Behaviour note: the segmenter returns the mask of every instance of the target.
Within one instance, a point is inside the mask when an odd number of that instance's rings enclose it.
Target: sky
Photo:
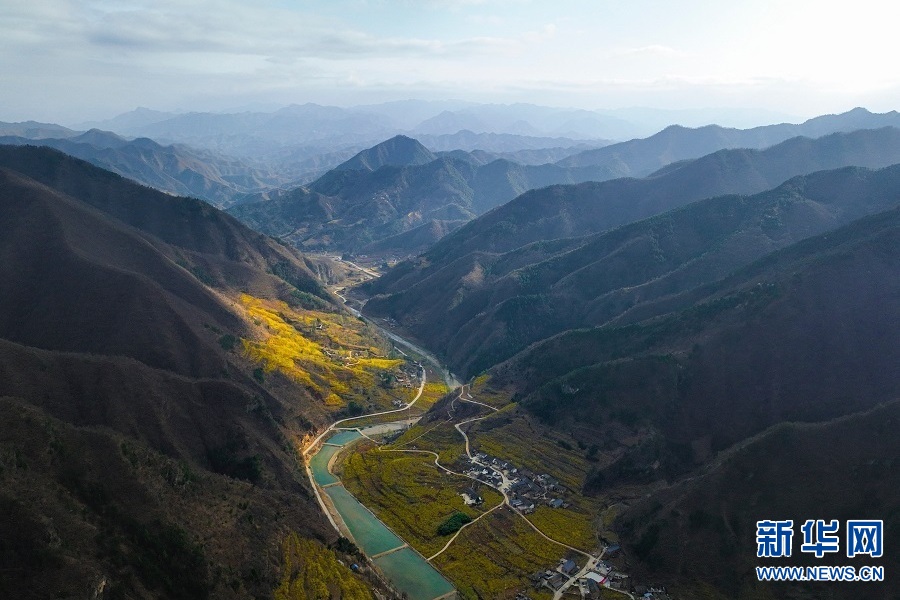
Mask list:
[[[900,53],[900,37],[896,33],[900,4],[886,1],[860,0],[848,3],[823,0],[331,0],[0,0],[0,121],[38,120],[66,124],[111,117],[139,106],[168,111],[220,111],[311,102],[346,106],[412,98],[504,103],[519,102],[591,109],[634,107],[689,109],[728,107],[763,109],[804,118],[864,106],[879,113],[900,108],[900,70],[892,63]]]

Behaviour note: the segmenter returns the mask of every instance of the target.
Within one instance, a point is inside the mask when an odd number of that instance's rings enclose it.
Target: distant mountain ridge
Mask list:
[[[509,134],[531,136],[567,137],[581,140],[604,139],[627,139],[641,134],[643,129],[640,124],[612,115],[597,111],[547,107],[523,103],[508,104],[477,104],[443,112],[421,122],[410,130],[412,135],[424,134],[433,135],[468,130],[479,133]]]
[[[862,130],[845,134],[835,134],[812,140],[797,138],[764,150],[722,150],[698,159],[670,166],[654,176],[641,179],[626,178],[533,190],[482,216],[437,245],[425,257],[439,257],[444,263],[473,251],[490,252],[506,252],[535,241],[584,236],[657,214],[696,200],[729,193],[757,193],[775,186],[791,177],[819,170],[851,165],[878,168],[900,162],[900,131],[892,127],[878,130]]]
[[[393,134],[402,133],[424,141],[427,136],[422,125],[428,121],[434,127],[438,114],[449,129],[435,129],[435,136],[455,135],[465,124],[474,125],[478,135],[561,137],[571,140],[624,140],[651,135],[673,123],[695,126],[716,123],[733,127],[747,127],[762,123],[793,119],[782,113],[744,109],[666,110],[643,108],[593,111],[552,107],[521,103],[509,104],[483,104],[455,100],[427,101],[411,99],[341,108],[310,105],[292,107],[297,111],[319,112],[327,119],[336,120],[338,116],[367,115],[390,125],[393,130],[376,137],[386,138]],[[162,122],[191,113],[175,113],[139,108],[111,119],[80,124],[76,128],[86,129],[95,128],[110,130],[126,135],[156,137],[150,129]],[[237,131],[248,123],[246,116],[253,115],[264,124],[266,116],[282,110],[252,108],[206,113],[195,113],[188,120],[207,115],[225,115],[225,119],[211,120],[208,142],[215,143],[215,137],[243,135]],[[305,125],[294,132],[296,140],[309,140],[309,130]],[[232,138],[226,143],[250,147],[248,141]],[[353,134],[350,129],[332,131],[336,135]],[[372,143],[374,138],[356,141]],[[485,150],[500,150],[484,147]],[[169,140],[185,142],[189,140]]]
[[[291,105],[272,112],[248,112],[229,114],[195,112],[167,116],[161,120],[120,119],[120,123],[112,122],[101,122],[102,127],[118,127],[115,132],[130,136],[149,137],[163,143],[183,143],[246,158],[280,148],[309,145],[324,141],[333,147],[348,143],[365,143],[391,134],[391,120],[378,114],[307,103],[303,105]]]
[[[28,122],[12,123],[0,122],[0,135],[5,136],[15,136],[33,140],[49,138],[68,138],[77,135],[77,131],[55,124],[26,121]]]
[[[462,150],[470,152],[476,150],[480,150],[495,154],[500,153],[512,153],[524,150],[540,150],[556,148],[576,148],[580,146],[582,151],[590,148],[584,146],[595,147],[612,144],[609,140],[592,140],[588,142],[564,137],[540,137],[509,134],[487,133],[476,133],[469,130],[461,130],[455,133],[434,135],[428,134],[416,134],[415,138],[432,151],[443,151]]]
[[[478,157],[453,153],[422,163],[433,155],[414,139],[401,137],[364,152],[303,188],[246,198],[240,205],[228,210],[249,225],[270,235],[280,236],[302,248],[318,250],[337,250],[364,253],[374,251],[407,255],[422,251],[438,240],[427,235],[405,236],[400,235],[434,221],[442,223],[441,227],[426,229],[435,233],[455,228],[498,205],[514,198],[526,190],[561,182],[576,182],[609,177],[609,173],[594,167],[568,169],[552,165],[522,165],[503,159],[492,160],[486,164]],[[395,153],[389,149],[404,145],[404,151]],[[314,196],[321,200],[309,205],[307,200]]]
[[[618,168],[621,176],[645,176],[668,164],[682,160],[696,158],[721,149],[739,148],[760,149],[774,145],[793,137],[803,136],[815,138],[832,133],[887,127],[900,127],[900,115],[895,111],[882,114],[872,113],[863,108],[856,108],[846,113],[816,117],[801,124],[782,124],[762,126],[743,130],[712,125],[696,128],[689,128],[673,125],[645,139],[637,139],[594,150],[589,150],[562,160],[558,164],[569,167],[598,165]]]
[[[169,193],[200,198],[217,207],[227,207],[246,195],[277,185],[279,180],[269,172],[251,166],[237,159],[216,155],[208,151],[200,151],[184,146],[163,146],[147,138],[128,140],[110,132],[91,130],[64,139],[52,138],[31,139],[13,136],[0,136],[0,145],[38,145],[54,148],[141,183]]]
[[[294,194],[301,202],[292,206],[290,190],[246,198],[247,205],[235,209],[234,214],[267,234],[282,236],[303,248],[406,256],[425,250],[438,240],[424,234],[448,231],[531,190],[559,184],[606,182],[639,171],[650,178],[640,182],[622,180],[607,185],[587,183],[581,188],[587,196],[602,192],[620,205],[620,217],[612,218],[606,227],[651,215],[688,201],[724,193],[754,193],[773,186],[794,175],[850,164],[876,167],[894,163],[892,159],[878,160],[878,143],[886,143],[887,156],[895,156],[896,141],[888,131],[881,134],[884,139],[865,142],[866,133],[846,140],[795,141],[757,156],[742,148],[705,158],[706,162],[687,163],[684,157],[737,144],[762,146],[793,131],[818,132],[900,120],[896,112],[878,116],[859,108],[846,114],[810,120],[806,124],[777,126],[744,131],[711,126],[695,130],[672,127],[651,138],[607,146],[573,155],[557,163],[520,164],[484,151],[449,151],[436,156],[414,139],[400,135],[364,151]],[[592,206],[583,215],[564,214],[556,236],[584,235],[597,217]],[[327,223],[302,213],[302,199],[310,192],[332,198]],[[511,239],[534,240],[525,231],[507,232]],[[441,226],[418,229],[418,236],[401,235],[431,222]],[[597,153],[607,157],[594,164],[582,159]],[[551,155],[545,150],[527,160]]]

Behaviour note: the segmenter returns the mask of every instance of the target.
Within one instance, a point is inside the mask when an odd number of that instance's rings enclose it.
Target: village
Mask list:
[[[635,585],[619,564],[622,550],[618,544],[605,543],[599,555],[591,557],[585,570],[575,559],[563,557],[555,567],[534,573],[530,578],[535,590],[548,589],[558,595],[595,599],[602,598],[602,588],[616,590],[630,597],[645,600],[672,600],[664,588],[657,586]],[[464,472],[469,477],[491,487],[507,492],[510,507],[524,514],[532,514],[538,504],[545,504],[552,508],[565,509],[570,505],[563,499],[568,490],[555,478],[547,474],[538,474],[482,452],[476,452],[470,460],[471,466]],[[477,491],[477,486],[473,485],[461,494],[466,505],[480,505],[484,501]],[[526,592],[519,592],[516,600],[530,600]]]
[[[566,597],[577,597],[595,600],[602,597],[602,587],[618,591],[632,598],[647,600],[672,600],[664,587],[640,585],[633,585],[629,575],[625,573],[611,561],[620,556],[621,548],[614,544],[605,547],[598,557],[592,557],[590,561],[592,565],[585,572],[575,559],[561,558],[555,568],[536,572],[530,578],[535,590],[545,588],[557,593],[561,593]],[[516,600],[531,600],[525,591],[516,595]],[[573,583],[571,579],[581,574]]]
[[[569,505],[562,497],[567,491],[558,480],[547,474],[538,475],[527,469],[516,467],[510,463],[482,452],[474,454],[471,460],[472,466],[465,471],[466,475],[494,488],[503,489],[508,493],[510,506],[523,514],[533,513],[538,504],[544,503],[553,508],[567,509]],[[467,500],[467,504],[477,504],[480,498],[472,491]]]
[[[419,362],[413,361],[406,361],[400,366],[399,373],[386,375],[391,380],[385,382],[393,388],[403,388],[412,389],[418,387],[419,383],[419,373],[422,366]],[[409,406],[408,402],[395,398],[392,402],[392,406],[396,408],[405,408]]]

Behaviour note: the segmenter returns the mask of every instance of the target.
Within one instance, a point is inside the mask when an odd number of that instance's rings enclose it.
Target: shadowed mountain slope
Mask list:
[[[866,410],[900,398],[900,339],[895,323],[900,315],[900,208],[855,221],[845,227],[803,241],[768,256],[706,288],[704,296],[687,308],[629,326],[570,330],[536,344],[489,372],[478,393],[490,398],[511,398],[516,404],[508,408],[507,419],[517,413],[529,414],[590,452],[595,466],[583,479],[583,492],[613,498],[634,494],[635,489],[649,491],[695,473],[719,453],[784,421],[821,422]],[[638,546],[641,536],[626,539]],[[691,573],[679,573],[688,581]]]
[[[900,170],[892,167],[875,173],[851,168],[797,178],[771,191],[750,197],[730,196],[706,200],[604,233],[575,238],[547,239],[498,254],[492,244],[509,230],[497,224],[469,237],[462,235],[507,208],[498,210],[455,232],[417,260],[403,263],[366,288],[374,295],[364,308],[368,314],[392,317],[417,338],[442,350],[449,363],[463,374],[474,374],[507,358],[533,342],[570,328],[639,320],[689,304],[689,296],[678,296],[693,288],[715,280],[769,252],[863,216],[895,206],[900,199]],[[561,220],[549,225],[538,218],[526,221],[525,227],[557,229]],[[462,253],[456,249],[481,243],[489,248]]]
[[[0,166],[16,171],[80,201],[177,249],[161,248],[174,261],[200,277],[225,287],[245,286],[245,291],[257,292],[261,295],[276,295],[287,290],[285,280],[293,287],[318,295],[326,294],[298,252],[250,229],[235,219],[199,200],[175,197],[137,185],[119,176],[53,150],[30,147],[0,147]]]
[[[217,298],[197,282],[196,277],[174,263],[151,244],[94,211],[89,211],[62,195],[5,169],[0,175],[0,196],[5,214],[15,214],[17,218],[4,220],[0,237],[4,286],[0,294],[0,336],[22,344],[54,350],[131,356],[150,365],[191,376],[218,374],[224,366],[214,352],[196,352],[201,339],[189,324],[201,314],[213,324],[233,329],[240,323]]]
[[[637,578],[669,586],[670,591],[683,597],[716,599],[772,596],[816,599],[820,598],[889,600],[896,597],[889,583],[861,583],[811,584],[758,582],[754,568],[763,565],[781,566],[868,565],[882,566],[888,574],[900,568],[898,558],[886,551],[882,559],[863,557],[846,559],[846,520],[868,515],[884,521],[884,548],[900,543],[900,476],[896,458],[900,452],[900,437],[895,433],[900,424],[900,402],[895,401],[868,412],[817,425],[781,424],[728,452],[701,475],[657,493],[625,512],[617,521]],[[840,524],[841,553],[822,560],[798,551],[803,538],[799,527],[809,518],[838,519]],[[792,558],[756,559],[756,521],[792,518],[795,534]]]
[[[337,311],[296,252],[280,246],[199,200],[167,196],[47,148],[0,147],[0,286],[0,442],[0,505],[8,517],[0,527],[0,595],[31,597],[80,597],[106,593],[112,597],[233,598],[269,595],[276,586],[284,539],[290,531],[326,542],[334,539],[299,468],[295,447],[327,415],[320,402],[302,385],[252,374],[255,364],[234,348],[254,325],[235,300],[245,291],[270,300],[308,298],[318,291],[318,306]],[[340,567],[332,554],[328,569]]]
[[[473,221],[436,245],[424,255],[431,264],[453,260],[471,252],[506,252],[532,242],[582,236],[599,232],[670,210],[697,200],[725,194],[750,194],[764,191],[782,183],[791,177],[844,166],[883,167],[900,162],[900,130],[893,127],[826,136],[815,140],[796,138],[765,150],[724,150],[662,170],[658,175],[640,179],[628,178],[532,190]],[[400,270],[383,278],[383,285],[389,286],[400,277],[405,277],[408,270]]]

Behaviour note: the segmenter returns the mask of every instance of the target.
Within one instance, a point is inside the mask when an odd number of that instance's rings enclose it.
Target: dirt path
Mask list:
[[[471,453],[470,441],[467,433],[463,431],[462,426],[488,418],[491,414],[474,418],[455,424],[454,427],[464,439],[466,455],[472,463],[490,469],[501,476],[501,486],[488,485],[502,494],[504,500],[459,529],[442,549],[426,560],[431,561],[448,549],[466,527],[473,525],[479,520],[503,506],[508,506],[512,512],[520,517],[536,532],[546,540],[586,557],[589,565],[595,564],[597,558],[587,552],[554,539],[544,533],[523,514],[512,508],[507,491],[510,483],[505,474],[490,465],[486,465],[476,460]],[[498,408],[465,397],[467,384],[460,387],[458,396],[454,399],[448,411],[448,419],[440,423],[431,429],[404,444],[408,444],[420,438],[441,425],[451,421],[454,411],[453,407],[456,401],[466,402],[488,408],[495,412],[499,412]],[[437,468],[447,473],[468,478],[477,481],[481,481],[464,473],[459,473],[439,463],[439,454],[433,451],[427,450],[394,448],[388,450],[379,445],[379,451],[390,452],[401,452],[430,454],[435,457],[434,463]],[[577,579],[572,577],[565,587],[567,588]]]

